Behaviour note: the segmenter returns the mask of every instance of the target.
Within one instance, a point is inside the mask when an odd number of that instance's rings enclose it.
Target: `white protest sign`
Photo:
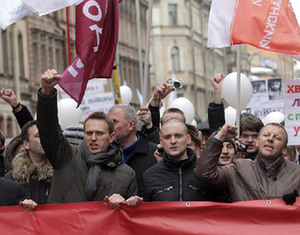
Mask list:
[[[300,80],[285,80],[284,83],[284,95],[285,117],[285,128],[288,134],[288,140],[289,138],[288,144],[291,145],[299,145],[300,143]]]

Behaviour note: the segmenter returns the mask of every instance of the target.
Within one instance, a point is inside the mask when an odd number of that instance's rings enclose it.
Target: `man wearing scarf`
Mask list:
[[[53,166],[54,172],[52,186],[49,197],[48,203],[65,203],[91,201],[99,201],[104,200],[106,196],[110,197],[116,195],[124,198],[128,198],[137,194],[137,186],[135,173],[130,167],[123,163],[123,156],[122,151],[114,141],[115,134],[113,121],[105,114],[101,112],[97,112],[90,115],[84,122],[84,141],[78,146],[71,146],[63,135],[58,122],[57,113],[57,92],[54,87],[59,81],[61,76],[54,70],[47,70],[41,77],[41,87],[38,92],[37,117],[37,124],[39,131],[41,142],[46,154]]]

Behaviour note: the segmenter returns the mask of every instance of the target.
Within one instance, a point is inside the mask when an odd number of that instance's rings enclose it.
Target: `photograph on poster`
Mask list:
[[[253,81],[251,82],[253,89],[253,94],[262,93],[266,92],[266,84],[265,80],[259,80],[257,81]]]
[[[278,100],[283,98],[282,82],[282,78],[274,78],[272,79],[268,79],[268,91],[269,99],[272,100]]]

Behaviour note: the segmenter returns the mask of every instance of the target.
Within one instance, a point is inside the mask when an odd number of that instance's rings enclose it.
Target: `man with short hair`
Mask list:
[[[256,141],[258,137],[260,131],[264,126],[260,118],[256,117],[253,115],[246,115],[241,118],[240,123],[240,137],[239,141],[247,144],[248,145],[247,149],[244,153],[243,151],[244,157],[249,159],[254,160],[257,155],[258,151],[258,146],[256,146]]]
[[[231,202],[240,201],[279,198],[291,193],[295,190],[299,192],[300,188],[300,169],[299,165],[290,162],[284,159],[282,152],[287,147],[287,133],[283,127],[275,123],[271,123],[262,128],[256,141],[258,152],[256,159],[253,162],[248,159],[237,159],[231,164],[224,167],[218,167],[218,162],[224,139],[233,138],[237,135],[237,127],[228,123],[226,123],[216,135],[208,140],[205,150],[202,152],[196,167],[195,173],[198,178],[203,181],[213,185],[223,191],[228,192]]]
[[[186,121],[184,113],[180,109],[176,108],[168,108],[170,109],[166,109],[163,113],[161,120],[161,125],[162,125],[168,120],[172,118],[176,118],[176,119],[180,120],[185,123]]]
[[[185,123],[177,119],[173,118],[166,121],[163,125],[161,129],[160,145],[164,148],[164,153],[163,160],[153,166],[144,173],[143,177],[146,191],[145,200],[148,201],[200,201],[209,200],[213,199],[209,195],[210,188],[195,177],[194,170],[197,160],[196,155],[193,150],[187,147],[191,141],[191,137],[185,124]]]
[[[39,132],[35,120],[28,122],[23,126],[21,133],[21,138],[25,151],[21,152],[14,157],[12,161],[12,170],[7,173],[5,177],[12,179],[23,185],[25,189],[28,198],[30,198],[39,204],[46,204],[51,186],[51,184],[53,173],[53,169],[49,161],[46,156],[43,148],[41,144],[40,139]]]
[[[61,76],[54,70],[47,70],[41,77],[41,83],[42,87],[38,92],[37,117],[37,125],[39,130],[42,145],[54,169],[53,181],[48,203],[65,203],[91,201],[99,201],[103,200],[108,196],[111,198],[128,198],[137,194],[137,185],[134,171],[128,166],[123,163],[123,155],[121,150],[118,145],[114,142],[115,135],[113,122],[106,114],[99,112],[90,115],[84,122],[84,141],[77,146],[69,144],[67,140],[63,135],[60,127],[58,123],[57,112],[57,92],[54,87],[59,81]]]
[[[150,142],[144,137],[142,133],[136,130],[137,118],[136,112],[132,106],[119,104],[112,106],[107,115],[113,120],[114,124],[115,137],[120,146],[123,150],[124,156],[124,162],[128,165],[135,171],[139,190],[137,195],[143,196],[144,192],[144,188],[142,175],[145,171],[153,165],[156,164],[156,160],[154,156],[154,152],[156,149],[156,144]]]
[[[235,159],[237,152],[235,144],[233,140],[234,139],[225,139],[223,143],[223,145],[219,159],[218,164],[221,165],[227,165],[231,163]]]

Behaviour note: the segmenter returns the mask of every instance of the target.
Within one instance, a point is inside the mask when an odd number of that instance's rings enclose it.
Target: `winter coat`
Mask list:
[[[41,168],[37,168],[33,163],[26,152],[22,152],[17,154],[15,158],[13,159],[12,164],[12,170],[7,173],[5,177],[9,178],[23,185],[25,189],[27,197],[33,200],[38,204],[46,204],[49,195],[53,173],[53,169],[49,161],[49,159]]]
[[[57,103],[56,90],[54,95],[49,97],[43,96],[39,90],[38,95],[37,114],[37,125],[42,145],[44,150],[54,169],[54,173],[53,177],[52,186],[49,198],[49,203],[62,203],[81,202],[88,201],[85,194],[85,190],[86,180],[89,170],[82,156],[81,149],[81,145],[85,144],[84,142],[77,146],[71,146],[63,135],[57,119]],[[137,186],[135,174],[133,170],[130,167],[123,163],[123,154],[119,155],[115,155],[105,166],[102,166],[101,178],[100,183],[93,201],[105,200],[105,196],[110,196],[115,193],[122,195],[126,199],[131,196],[136,195],[137,191]]]
[[[140,139],[137,143],[132,156],[130,156],[126,163],[128,165],[135,171],[137,179],[138,187],[138,195],[139,195],[143,197],[145,192],[143,180],[143,173],[152,166],[157,163],[157,161],[154,156],[154,153],[156,149],[156,144],[153,143],[148,141],[141,133],[137,133],[140,135]]]
[[[267,199],[279,198],[288,193],[292,193],[295,189],[300,193],[300,166],[286,160],[281,155],[279,159],[275,164],[275,170],[272,172],[266,170],[265,163],[259,156],[253,161],[246,159],[237,159],[231,164],[220,167],[217,166],[223,145],[211,139],[207,140],[206,149],[202,152],[196,167],[195,173],[198,178],[203,181],[211,184],[223,191],[228,192],[230,198],[232,202],[241,201]]]
[[[0,206],[7,206],[18,205],[20,201],[24,200],[26,198],[26,194],[24,189],[21,184],[18,183],[9,179],[3,178],[5,177],[0,177]]]
[[[144,173],[144,182],[146,191],[146,195],[145,200],[148,201],[203,201],[212,200],[211,196],[212,190],[208,185],[202,182],[194,176],[194,170],[197,158],[194,152],[189,148],[187,148],[187,152],[189,158],[178,162],[168,157],[164,154],[163,160],[153,166]]]

